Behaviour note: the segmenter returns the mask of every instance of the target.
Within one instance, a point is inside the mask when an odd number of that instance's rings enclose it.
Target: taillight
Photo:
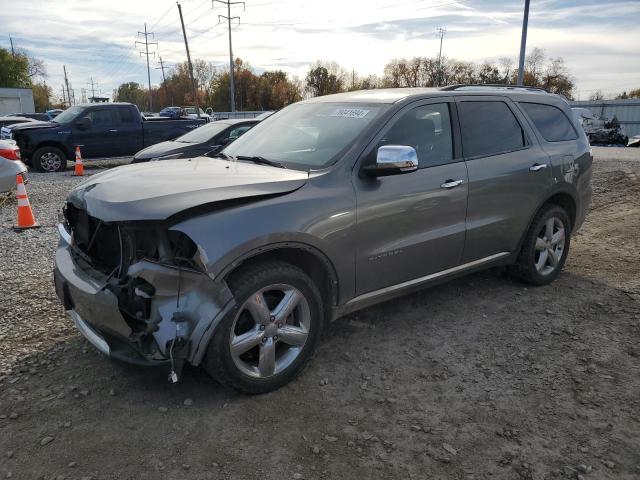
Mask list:
[[[19,160],[21,159],[19,147],[15,146],[15,147],[8,148],[2,149],[4,148],[0,148],[0,157],[2,157],[9,160]]]

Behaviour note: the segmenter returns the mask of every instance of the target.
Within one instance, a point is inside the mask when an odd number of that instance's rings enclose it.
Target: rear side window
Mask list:
[[[519,104],[523,108],[545,140],[549,142],[555,142],[575,140],[577,135],[575,130],[566,116],[559,108],[549,105],[523,102]]]
[[[128,108],[119,108],[118,111],[121,124],[122,123],[135,123],[135,117],[132,109]]]
[[[465,157],[488,156],[520,149],[526,146],[526,139],[522,128],[511,110],[506,103],[499,101],[479,101],[467,102],[463,101],[459,104],[461,123],[463,149]]]

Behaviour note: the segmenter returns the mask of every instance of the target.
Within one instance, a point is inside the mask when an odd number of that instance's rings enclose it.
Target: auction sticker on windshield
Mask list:
[[[370,110],[359,109],[353,108],[338,108],[329,115],[335,117],[358,118],[363,118],[368,114]]]

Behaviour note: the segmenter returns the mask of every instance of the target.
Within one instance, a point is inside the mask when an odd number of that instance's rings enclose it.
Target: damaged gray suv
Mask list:
[[[244,392],[257,393],[273,390],[289,382],[308,362],[328,321],[353,311],[427,285],[484,268],[506,264],[517,278],[538,286],[556,279],[567,258],[571,236],[583,223],[591,197],[591,151],[584,132],[576,127],[565,99],[540,90],[514,87],[454,86],[441,89],[400,89],[361,91],[311,99],[291,105],[262,122],[216,156],[125,166],[94,176],[73,189],[66,204],[55,261],[56,292],[78,328],[95,347],[114,358],[147,365],[167,365],[171,380],[177,382],[184,364],[201,365],[219,382]]]

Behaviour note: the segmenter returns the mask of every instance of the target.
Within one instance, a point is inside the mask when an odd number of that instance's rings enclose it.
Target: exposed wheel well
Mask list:
[[[561,207],[566,211],[568,216],[571,223],[571,227],[575,226],[576,214],[576,205],[575,201],[572,196],[567,193],[557,193],[548,199],[545,203],[545,205],[549,204],[553,204],[557,205]]]
[[[245,268],[255,263],[259,263],[268,260],[277,260],[285,262],[295,266],[303,270],[314,282],[320,291],[324,302],[329,305],[337,305],[338,297],[338,284],[336,272],[328,260],[322,256],[302,247],[286,247],[277,248],[259,253],[246,259],[225,274],[225,279],[237,271],[240,267]],[[327,319],[330,314],[330,309],[326,309]]]

